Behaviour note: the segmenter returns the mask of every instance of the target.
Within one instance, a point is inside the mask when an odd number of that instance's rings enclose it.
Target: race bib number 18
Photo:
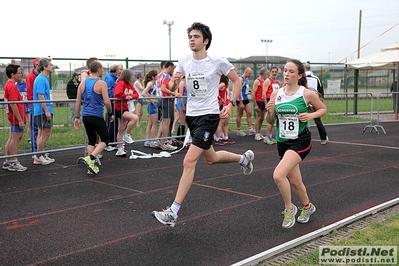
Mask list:
[[[281,138],[290,139],[294,139],[298,138],[299,126],[299,121],[296,115],[279,115],[279,128],[280,136]]]

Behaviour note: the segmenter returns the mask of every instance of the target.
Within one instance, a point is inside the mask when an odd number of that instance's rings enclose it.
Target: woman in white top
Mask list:
[[[143,105],[142,92],[144,88],[143,83],[144,77],[142,73],[141,72],[136,75],[136,80],[133,85],[134,85],[134,87],[138,93],[139,94],[139,98],[135,100],[136,115],[138,116],[139,120],[137,126],[141,125],[140,124],[143,113]]]

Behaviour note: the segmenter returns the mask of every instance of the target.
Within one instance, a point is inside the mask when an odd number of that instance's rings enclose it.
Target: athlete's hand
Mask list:
[[[46,110],[45,115],[48,121],[52,120],[51,119],[51,114],[48,110],[47,112]]]
[[[173,81],[174,86],[178,86],[180,82],[182,73],[180,72],[175,72],[173,76],[171,78],[172,83]]]
[[[302,122],[306,122],[310,120],[311,118],[311,114],[306,112],[307,113],[301,113],[298,115],[297,116],[298,119]]]
[[[220,113],[220,118],[223,119],[229,117],[232,109],[233,108],[231,104],[227,104],[229,105],[224,106]]]
[[[266,107],[266,109],[269,113],[269,111],[273,111],[274,109],[275,104],[274,100],[269,100],[271,101],[267,102]]]
[[[175,80],[178,79],[182,79],[181,78],[182,73],[180,72],[175,72],[173,76],[174,81]]]
[[[24,121],[22,120],[18,122],[19,127],[20,129],[24,129],[25,125]]]
[[[79,118],[75,118],[74,123],[74,127],[75,129],[79,129],[80,127],[80,119]]]

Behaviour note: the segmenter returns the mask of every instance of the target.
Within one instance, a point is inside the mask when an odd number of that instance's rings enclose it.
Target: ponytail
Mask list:
[[[302,86],[308,89],[307,83],[307,79],[306,76],[302,75],[301,79],[298,80],[298,85]]]

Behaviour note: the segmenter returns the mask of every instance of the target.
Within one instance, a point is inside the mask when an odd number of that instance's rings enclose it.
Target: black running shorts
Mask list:
[[[220,118],[219,114],[207,114],[209,115],[195,116],[186,116],[186,122],[191,134],[192,138],[192,144],[202,149],[207,150],[211,147],[213,138],[218,126]]]

